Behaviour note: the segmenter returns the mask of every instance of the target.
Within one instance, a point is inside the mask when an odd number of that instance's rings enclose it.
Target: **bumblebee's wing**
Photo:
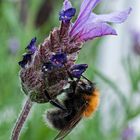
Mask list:
[[[69,134],[72,130],[79,122],[82,118],[82,115],[84,110],[84,106],[82,106],[81,109],[79,109],[78,113],[74,116],[73,117],[69,122],[68,125],[65,126],[58,134],[54,139],[55,140],[61,140]]]
[[[66,126],[69,128],[65,128],[59,132],[59,133],[55,138],[54,140],[63,140],[63,138],[67,136],[78,123],[81,119],[80,117],[79,119],[75,121],[73,125]]]

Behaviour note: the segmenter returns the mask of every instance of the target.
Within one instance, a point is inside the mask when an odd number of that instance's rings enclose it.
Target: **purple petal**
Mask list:
[[[23,55],[23,57],[22,61],[19,62],[19,65],[23,68],[25,68],[26,64],[31,61],[32,56],[35,52],[37,49],[35,45],[36,41],[36,37],[34,37],[30,42],[28,46],[26,47],[27,51],[27,53]]]
[[[100,37],[106,35],[117,35],[116,31],[109,25],[105,23],[96,23],[92,24],[87,24],[80,33],[76,36],[77,40],[84,41],[88,41],[86,40],[97,38],[95,37]]]
[[[24,54],[23,57],[22,61],[18,62],[19,65],[23,68],[25,68],[25,65],[32,60],[31,59],[32,54]]]
[[[62,10],[59,15],[60,16],[59,19],[60,21],[69,22],[75,14],[76,13],[76,9],[75,8],[71,8],[66,10],[64,10],[66,11]]]
[[[53,55],[52,56],[50,59],[51,63],[56,66],[63,66],[63,64],[67,62],[67,57],[65,53],[57,53]]]
[[[36,38],[35,36],[30,42],[28,46],[26,48],[28,51],[28,53],[32,53],[33,54],[37,49],[35,45],[37,39]]]
[[[66,11],[67,10],[73,7],[72,6],[72,5],[70,1],[68,0],[64,0],[63,7],[62,11],[63,10]]]
[[[123,131],[122,136],[122,140],[131,140],[135,139],[136,133],[135,135],[135,130],[133,128],[129,127],[128,127]]]
[[[73,65],[70,70],[71,75],[76,78],[80,78],[81,76],[86,70],[88,66],[87,64],[75,64],[77,65]]]
[[[97,15],[95,14],[91,14],[89,20],[91,22],[110,22],[117,23],[121,23],[125,21],[132,10],[132,8],[127,8],[129,9],[120,12],[116,12],[108,14]]]
[[[17,38],[13,37],[12,37],[8,39],[8,47],[10,54],[15,55],[16,55],[18,51],[20,46],[19,41]]]
[[[77,19],[74,24],[70,32],[70,35],[74,34],[72,33],[76,31],[78,27],[80,27],[83,23],[87,22],[86,21],[89,17],[92,11],[100,1],[101,0],[84,0],[81,6],[80,11],[80,12]]]
[[[82,69],[86,70],[88,66],[87,64],[76,64],[72,66],[71,69],[72,70],[78,69],[79,70],[84,70]]]

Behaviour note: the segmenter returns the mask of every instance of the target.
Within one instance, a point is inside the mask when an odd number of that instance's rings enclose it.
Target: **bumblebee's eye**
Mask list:
[[[90,94],[92,91],[93,87],[89,85],[86,85],[86,89],[85,87],[86,92]]]
[[[93,89],[93,85],[92,85],[88,83],[82,82],[80,85],[81,92],[83,92],[87,94],[88,95],[90,95],[92,93]]]

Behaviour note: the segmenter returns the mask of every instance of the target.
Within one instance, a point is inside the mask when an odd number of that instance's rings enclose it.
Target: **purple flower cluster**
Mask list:
[[[132,34],[132,48],[135,54],[139,56],[140,56],[140,32],[136,31],[133,31]]]
[[[74,16],[75,16],[76,10],[72,5],[69,0],[64,0],[63,7],[59,14],[59,19],[61,22],[60,28],[54,28],[50,35],[45,39],[43,43],[40,43],[39,47],[36,47],[35,42],[36,44],[36,38],[33,38],[29,44],[26,48],[27,52],[23,56],[23,60],[18,63],[21,67],[20,75],[22,87],[26,94],[30,96],[31,100],[40,103],[47,102],[48,100],[45,95],[46,90],[52,98],[55,98],[67,84],[70,74],[74,78],[80,78],[87,68],[87,64],[75,64],[80,50],[82,47],[83,43],[89,40],[106,35],[117,35],[116,31],[108,23],[120,23],[124,22],[127,18],[131,11],[131,8],[129,8],[124,11],[116,12],[109,14],[97,15],[91,11],[98,5],[101,0],[83,0],[83,3],[81,5],[80,11],[76,20],[73,24],[71,21]]]
[[[133,128],[129,127],[128,127],[125,129],[124,130],[122,134],[122,140],[134,140],[135,138],[135,132]]]

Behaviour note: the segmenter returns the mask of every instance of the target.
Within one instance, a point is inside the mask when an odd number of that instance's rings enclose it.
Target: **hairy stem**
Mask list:
[[[32,103],[30,99],[27,99],[23,108],[16,122],[12,132],[11,140],[19,140],[19,136],[23,126],[27,118],[32,106]]]

